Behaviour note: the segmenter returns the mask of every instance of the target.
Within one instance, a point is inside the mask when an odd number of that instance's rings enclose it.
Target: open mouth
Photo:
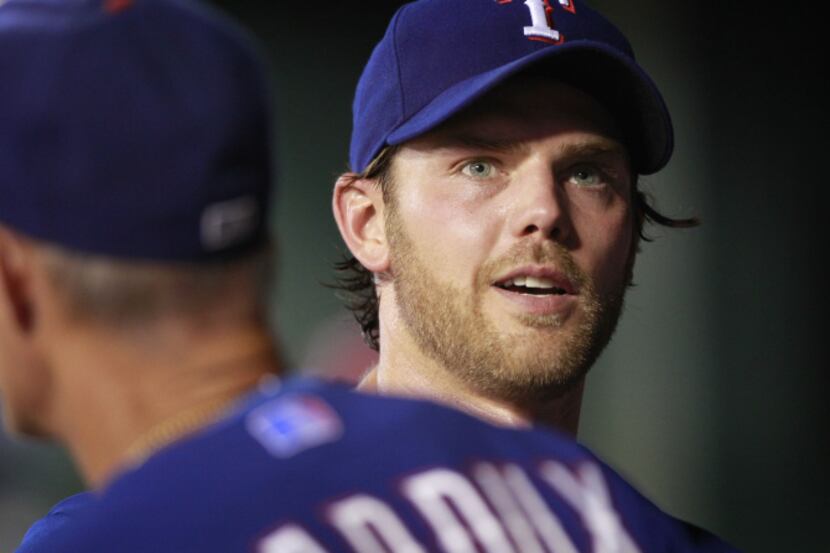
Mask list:
[[[564,285],[550,278],[529,276],[516,276],[502,281],[496,282],[494,286],[511,292],[530,295],[565,295],[571,293]]]

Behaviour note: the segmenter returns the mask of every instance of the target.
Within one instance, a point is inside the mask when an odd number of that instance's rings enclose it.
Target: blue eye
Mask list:
[[[604,182],[603,175],[596,168],[590,167],[579,167],[572,171],[568,180],[578,186],[583,187],[594,187],[602,185]]]
[[[495,171],[494,165],[492,163],[484,161],[473,161],[464,165],[461,171],[464,175],[474,178],[482,179],[487,178],[493,175]]]

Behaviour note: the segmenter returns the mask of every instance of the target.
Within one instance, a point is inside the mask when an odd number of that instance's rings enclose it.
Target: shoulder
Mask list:
[[[425,402],[363,395],[339,386],[310,381],[292,381],[275,390],[254,395],[220,423],[151,457],[146,463],[116,480],[98,502],[93,515],[59,551],[99,551],[118,543],[124,553],[271,551],[359,551],[384,548],[383,544],[396,543],[410,551],[445,551],[462,542],[489,550],[512,550],[510,544],[525,541],[520,551],[665,551],[718,550],[697,548],[683,524],[662,513],[586,449],[559,434],[540,430],[522,431],[497,428],[459,412]]]
[[[80,515],[94,500],[94,495],[86,491],[66,498],[55,504],[45,516],[37,521],[28,529],[15,553],[34,553],[38,551],[49,551],[49,544],[60,530],[77,519]]]

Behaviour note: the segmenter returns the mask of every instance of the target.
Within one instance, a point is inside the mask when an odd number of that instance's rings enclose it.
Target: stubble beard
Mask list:
[[[391,273],[399,313],[419,349],[470,389],[492,398],[516,402],[543,402],[560,396],[582,380],[612,336],[622,309],[625,284],[621,283],[618,290],[600,297],[593,284],[576,265],[566,250],[554,241],[534,245],[521,244],[497,260],[482,266],[473,293],[438,280],[417,253],[415,247],[392,209],[386,222],[392,255]],[[564,319],[558,315],[520,315],[515,318],[527,329],[511,334],[499,331],[483,313],[482,298],[489,290],[494,274],[506,267],[514,267],[528,262],[552,264],[579,285],[578,307],[570,318]]]

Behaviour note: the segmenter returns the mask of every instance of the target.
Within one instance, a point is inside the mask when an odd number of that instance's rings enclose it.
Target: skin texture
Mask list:
[[[4,409],[4,423],[12,433],[54,438],[67,446],[87,484],[96,489],[106,484],[113,476],[167,443],[212,421],[240,397],[256,387],[261,380],[279,371],[278,356],[267,329],[256,316],[251,294],[240,293],[248,279],[229,280],[228,289],[209,311],[210,317],[180,316],[174,312],[159,316],[139,329],[126,329],[91,318],[78,317],[76,306],[70,308],[46,270],[40,246],[0,226],[0,392]]]
[[[52,377],[40,361],[39,345],[28,340],[35,323],[36,316],[26,298],[31,294],[32,280],[30,270],[29,251],[8,232],[0,228],[0,391],[2,395],[3,419],[6,427],[16,432],[36,436],[49,435],[43,420],[49,418],[48,407],[53,387]]]
[[[610,338],[618,320],[636,249],[629,160],[613,120],[601,105],[582,92],[566,85],[535,79],[516,79],[492,92],[441,127],[402,146],[392,162],[393,192],[385,200],[376,182],[342,177],[335,189],[334,208],[340,229],[353,254],[376,275],[380,304],[380,359],[361,387],[385,393],[426,396],[449,403],[493,421],[517,426],[541,421],[575,434],[585,375]],[[509,278],[519,275],[548,278],[567,293],[536,295],[502,288]]]

